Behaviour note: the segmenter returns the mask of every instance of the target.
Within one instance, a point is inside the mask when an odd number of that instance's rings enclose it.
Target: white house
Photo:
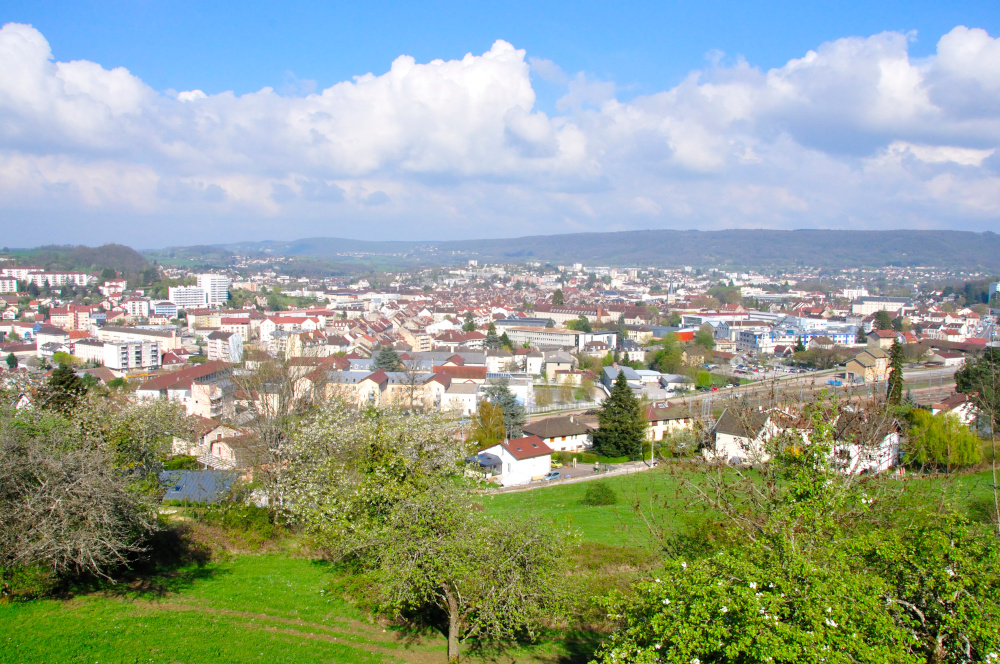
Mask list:
[[[479,452],[495,455],[501,459],[500,483],[505,486],[527,484],[533,479],[541,478],[551,470],[551,455],[553,450],[543,441],[535,435],[502,442],[482,450]]]
[[[527,424],[523,428],[524,433],[539,437],[554,451],[578,451],[590,447],[592,443],[590,435],[591,429],[577,421],[574,415],[551,417]]]
[[[714,449],[706,447],[704,454],[707,460],[742,464],[747,463],[753,464],[768,461],[770,457],[766,449],[766,444],[776,432],[776,428],[768,413],[752,410],[737,412],[727,408],[716,423],[712,430],[712,441]]]

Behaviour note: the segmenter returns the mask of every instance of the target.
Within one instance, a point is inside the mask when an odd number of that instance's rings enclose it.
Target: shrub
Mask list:
[[[581,503],[590,506],[604,506],[617,504],[618,500],[617,494],[612,487],[605,482],[601,481],[590,482]]]

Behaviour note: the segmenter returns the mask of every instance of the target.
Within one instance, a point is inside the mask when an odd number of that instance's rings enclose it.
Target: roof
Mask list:
[[[660,421],[682,419],[694,417],[689,409],[682,408],[677,406],[670,406],[664,407],[651,405],[645,409],[646,420],[651,422]]]
[[[713,428],[713,433],[721,433],[744,438],[756,438],[767,424],[769,417],[766,413],[754,410],[748,410],[741,413],[734,413],[731,409],[727,408],[720,417]]]
[[[185,382],[190,383],[191,380],[208,376],[217,372],[230,370],[230,365],[221,361],[210,361],[202,364],[185,368],[152,378],[141,385],[138,389],[142,391],[163,391]]]
[[[205,502],[212,503],[217,502],[228,493],[238,474],[226,471],[206,470],[176,470],[161,472],[159,477],[161,484],[167,489],[162,500],[185,500],[195,502]]]
[[[552,454],[553,450],[537,436],[533,435],[499,443],[501,446],[517,460],[524,460]]]
[[[590,428],[575,421],[572,416],[563,416],[543,419],[526,425],[522,428],[524,432],[540,438],[552,438],[556,437],[581,435],[589,433]]]

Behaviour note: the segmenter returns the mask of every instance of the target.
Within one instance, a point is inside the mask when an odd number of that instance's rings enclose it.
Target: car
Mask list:
[[[549,481],[553,480],[560,479],[561,474],[558,470],[554,470],[549,472],[540,479],[543,481]]]
[[[556,469],[564,467],[563,466],[563,464],[559,462],[552,462],[550,467]]]
[[[717,391],[719,390],[718,386],[712,386],[711,389],[711,391]]]

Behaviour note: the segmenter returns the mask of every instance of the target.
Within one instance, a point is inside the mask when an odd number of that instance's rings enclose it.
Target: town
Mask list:
[[[173,453],[196,458],[202,469],[236,471],[252,478],[257,441],[245,425],[262,411],[289,406],[265,401],[344,398],[357,407],[384,406],[444,414],[461,425],[465,437],[496,385],[509,392],[527,417],[516,433],[540,439],[533,458],[512,452],[510,435],[484,451],[491,481],[506,486],[575,475],[583,471],[551,472],[573,453],[592,451],[597,409],[609,396],[620,373],[644,408],[648,439],[657,444],[681,430],[709,434],[697,444],[706,458],[746,459],[748,441],[765,429],[763,425],[734,443],[718,427],[731,429],[734,409],[747,407],[747,397],[778,386],[802,405],[820,390],[868,396],[886,389],[893,345],[902,350],[909,398],[937,412],[955,412],[967,426],[975,417],[967,395],[955,391],[953,372],[997,343],[996,302],[1000,286],[985,273],[961,273],[937,268],[816,270],[775,273],[690,267],[676,269],[544,264],[477,264],[331,278],[292,277],[280,272],[280,259],[235,256],[228,269],[201,272],[161,265],[127,277],[110,266],[98,272],[61,271],[7,261],[0,266],[0,290],[5,303],[0,332],[7,376],[24,376],[27,385],[44,383],[57,366],[69,367],[84,385],[105,385],[138,398],[178,402],[197,423],[198,435],[174,442]],[[290,389],[261,389],[260,367],[277,363]],[[881,471],[899,462],[897,439],[894,455],[878,462]]]

